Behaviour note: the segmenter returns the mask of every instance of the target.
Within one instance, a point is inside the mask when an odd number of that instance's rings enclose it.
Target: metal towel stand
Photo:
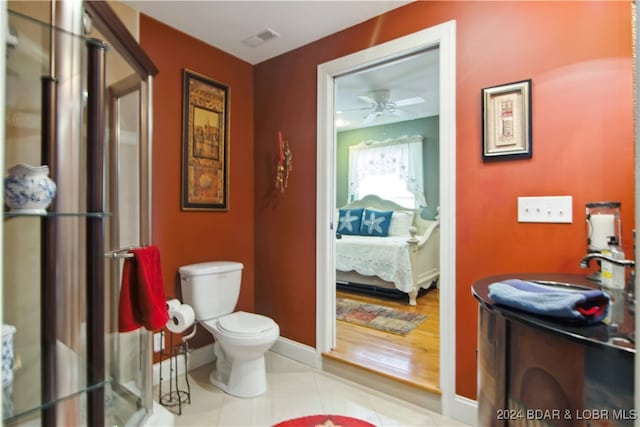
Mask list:
[[[159,376],[159,401],[163,406],[170,407],[178,407],[178,415],[182,415],[182,408],[183,404],[190,404],[190,386],[188,378],[188,363],[187,359],[189,350],[187,340],[195,336],[197,324],[194,324],[193,331],[181,339],[182,343],[174,347],[173,344],[173,333],[169,333],[169,352],[167,353],[162,350],[160,352],[161,360],[163,355],[168,355],[170,371],[169,376],[169,391],[163,394],[162,389],[163,377],[162,360],[160,361]],[[186,390],[180,389],[178,373],[178,355],[184,354],[184,381],[186,386]],[[161,330],[161,342],[164,342],[165,330]]]
[[[178,415],[182,415],[182,408],[183,404],[190,404],[190,386],[188,378],[188,365],[187,361],[188,351],[188,345],[187,340],[195,336],[196,330],[196,325],[194,324],[193,331],[182,338],[182,343],[174,347],[173,342],[174,333],[169,333],[169,341],[168,352],[164,352],[164,344],[160,350],[159,377],[159,403],[166,407],[178,407]],[[129,251],[140,246],[131,246],[105,252],[103,256],[113,259],[127,259],[136,256]],[[170,373],[169,374],[169,391],[163,394],[162,390],[163,376],[163,356],[168,356]],[[186,390],[180,389],[178,374],[178,355],[184,354],[184,377],[186,386]],[[164,328],[160,331],[161,337],[161,344],[165,342],[165,332]]]

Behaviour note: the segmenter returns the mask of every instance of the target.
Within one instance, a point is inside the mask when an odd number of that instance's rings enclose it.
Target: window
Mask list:
[[[426,207],[423,180],[422,136],[407,136],[397,139],[378,142],[374,141],[368,141],[349,147],[349,201],[360,199],[368,194],[375,194],[382,198],[391,200],[403,206],[415,208]]]

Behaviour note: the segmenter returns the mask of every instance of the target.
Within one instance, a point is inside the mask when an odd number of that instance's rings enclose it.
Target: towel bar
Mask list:
[[[114,259],[117,258],[130,258],[134,257],[134,254],[129,252],[130,249],[134,249],[138,247],[136,246],[130,246],[132,247],[123,248],[115,250],[108,251],[104,253],[104,256],[110,258]]]

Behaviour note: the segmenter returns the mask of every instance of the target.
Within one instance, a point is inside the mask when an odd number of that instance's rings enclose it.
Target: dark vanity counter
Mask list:
[[[509,279],[518,279],[532,281],[567,283],[591,289],[599,289],[597,283],[588,279],[584,276],[572,274],[542,273],[528,273],[526,274],[508,274],[489,277],[480,280],[473,284],[472,293],[482,306],[510,319],[517,320],[534,327],[546,330],[550,333],[562,335],[569,339],[581,341],[586,343],[605,346],[624,351],[635,353],[634,338],[634,326],[633,305],[629,303],[621,292],[617,295],[611,295],[612,299],[610,310],[617,310],[621,322],[611,326],[603,322],[593,325],[577,325],[559,321],[501,306],[495,305],[489,297],[489,284]],[[616,303],[612,301],[617,298]]]
[[[598,289],[597,284],[580,275],[564,274],[533,273],[529,274],[508,274],[483,278],[472,285],[472,293],[479,303],[478,320],[478,426],[541,425],[583,427],[594,425],[621,426],[632,426],[638,415],[634,409],[634,359],[633,328],[634,318],[630,305],[620,291],[610,309],[615,309],[617,324],[608,325],[602,322],[592,325],[579,325],[558,321],[497,305],[488,297],[490,284],[507,279],[518,279],[530,281],[568,283],[585,288]]]

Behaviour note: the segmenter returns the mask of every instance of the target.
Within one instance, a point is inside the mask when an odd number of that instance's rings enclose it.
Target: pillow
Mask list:
[[[360,230],[360,234],[364,236],[379,236],[384,237],[388,235],[389,227],[393,211],[381,211],[370,209],[364,209],[362,221]]]
[[[406,211],[394,211],[392,215],[388,233],[389,236],[410,237],[409,229],[413,224],[414,212]]]
[[[340,209],[339,212],[338,226],[337,233],[348,235],[356,235],[360,234],[361,222],[364,208],[359,208],[357,209]]]

